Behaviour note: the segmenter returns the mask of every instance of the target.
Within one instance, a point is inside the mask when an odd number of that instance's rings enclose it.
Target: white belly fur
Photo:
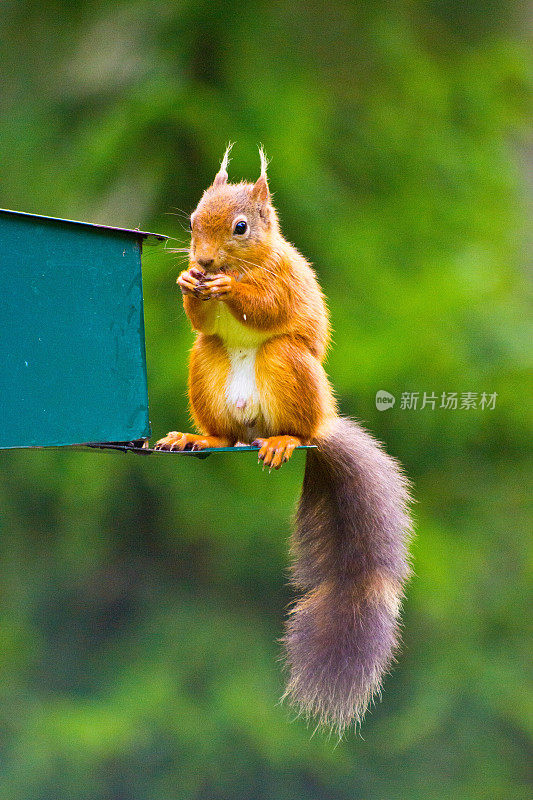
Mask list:
[[[220,337],[226,349],[230,362],[230,368],[226,385],[225,396],[228,409],[232,416],[239,422],[249,426],[260,416],[261,409],[259,395],[256,382],[255,367],[256,355],[262,343],[270,338],[272,334],[255,330],[247,325],[240,323],[231,313],[224,304],[220,303],[217,310],[213,332]]]
[[[255,375],[255,361],[258,348],[254,347],[243,347],[239,348],[227,348],[230,361],[230,368],[226,388],[226,402],[232,416],[240,422],[250,425],[256,420],[260,412],[260,404]]]

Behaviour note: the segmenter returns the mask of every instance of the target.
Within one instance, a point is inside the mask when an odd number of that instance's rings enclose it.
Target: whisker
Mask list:
[[[178,217],[178,221],[179,227],[188,234],[190,235],[190,219],[189,215],[184,215],[174,214],[171,212],[164,212],[165,215],[172,215]],[[187,220],[187,224],[184,224],[182,220],[179,217],[182,216]]]
[[[180,245],[183,243],[180,240],[172,237],[169,237],[168,241],[165,242],[164,247],[165,250],[170,251],[174,250],[178,252],[189,252],[191,247],[184,247]],[[176,247],[169,247],[174,242],[181,246]]]
[[[271,270],[270,270],[262,264],[258,264],[254,262],[249,261],[240,257],[236,257],[244,263],[246,263],[253,267],[263,270],[275,276],[275,273]]]
[[[186,218],[189,219],[191,214],[178,207],[173,207],[175,211],[170,211],[164,212],[166,216],[167,215],[181,216]]]
[[[253,284],[257,285],[257,281],[253,273],[250,269],[246,267],[246,264],[250,264],[252,266],[256,266],[252,262],[248,262],[241,258],[235,256],[231,257],[242,264],[244,273]]]
[[[264,271],[276,277],[277,277],[275,273],[264,266],[265,265],[255,263],[241,258],[242,257],[233,256],[234,259],[243,263],[244,264],[248,264],[251,266]]]
[[[168,240],[177,241],[182,241],[182,238],[178,239],[177,237],[167,236]]]

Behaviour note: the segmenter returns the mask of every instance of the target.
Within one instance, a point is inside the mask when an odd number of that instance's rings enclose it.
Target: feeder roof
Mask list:
[[[161,241],[168,239],[168,237],[162,234],[143,231],[136,229],[130,229],[67,219],[59,218],[7,209],[0,209],[0,214],[33,219],[40,221],[56,223],[66,223],[66,224],[105,231],[127,234],[146,240],[146,244],[156,244]]]

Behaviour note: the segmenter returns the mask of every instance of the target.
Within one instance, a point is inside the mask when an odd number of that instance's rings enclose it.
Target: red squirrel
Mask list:
[[[355,421],[340,417],[323,364],[330,333],[326,304],[313,269],[295,247],[283,238],[267,182],[266,159],[260,148],[261,173],[256,183],[228,183],[229,145],[213,183],[204,193],[190,220],[189,267],[178,276],[185,310],[197,335],[191,354],[188,387],[191,412],[200,434],[172,432],[155,444],[157,449],[196,450],[246,443],[257,446],[259,461],[278,470],[299,444],[315,444],[318,448],[307,450],[305,474],[292,540],[292,582],[301,595],[289,614],[284,641],[289,674],[286,693],[299,711],[342,733],[351,723],[359,723],[379,686],[397,645],[400,604],[409,569],[407,547],[410,530],[408,485],[397,462],[385,453],[381,445]]]

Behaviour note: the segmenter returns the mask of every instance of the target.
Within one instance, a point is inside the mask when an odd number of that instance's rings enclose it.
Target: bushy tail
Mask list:
[[[284,640],[290,673],[286,694],[301,711],[340,733],[353,722],[359,722],[373,696],[379,689],[382,677],[391,660],[398,637],[398,624],[403,585],[409,574],[407,546],[411,526],[407,508],[409,497],[407,482],[394,459],[386,454],[379,443],[352,420],[338,418],[325,438],[317,440],[318,450],[308,450],[304,481],[293,537],[293,582],[304,594],[291,611]]]

